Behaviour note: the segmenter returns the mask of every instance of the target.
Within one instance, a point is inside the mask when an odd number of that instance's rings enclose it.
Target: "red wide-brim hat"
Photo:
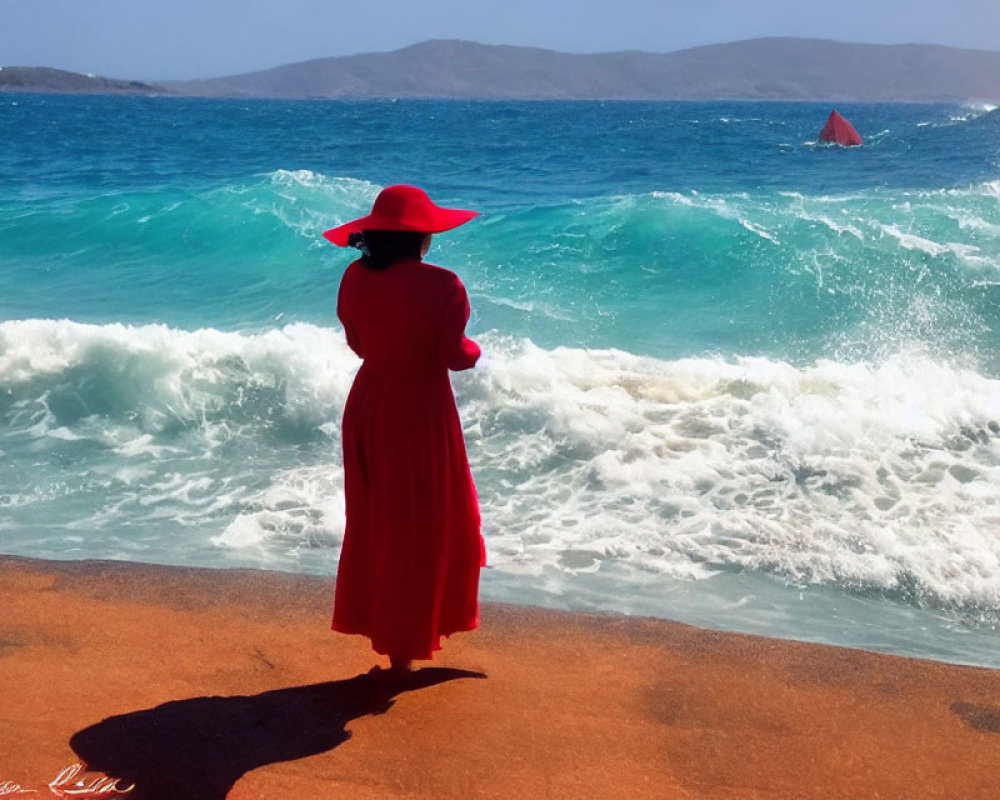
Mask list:
[[[324,232],[323,236],[335,245],[347,247],[350,234],[366,230],[411,231],[421,233],[440,233],[457,227],[479,215],[478,211],[444,208],[433,203],[424,191],[418,187],[406,185],[395,185],[384,188],[378,195],[369,214]]]

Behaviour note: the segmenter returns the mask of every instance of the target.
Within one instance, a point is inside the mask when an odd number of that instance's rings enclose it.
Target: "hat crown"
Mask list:
[[[413,230],[429,230],[433,227],[430,223],[430,212],[436,208],[424,190],[414,186],[404,185],[393,185],[382,190],[374,202],[370,216],[389,221],[395,221],[406,228]]]
[[[324,232],[323,236],[338,246],[347,246],[351,233],[370,230],[410,231],[420,233],[439,233],[458,227],[479,214],[475,211],[440,207],[429,198],[425,191],[415,186],[399,184],[384,188],[376,198],[370,213]]]

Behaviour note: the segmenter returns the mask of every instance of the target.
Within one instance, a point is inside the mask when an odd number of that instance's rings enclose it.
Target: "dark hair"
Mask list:
[[[388,268],[398,261],[413,258],[420,259],[422,245],[426,234],[421,232],[380,230],[366,230],[349,234],[348,245],[361,251],[361,263],[371,269],[379,270]]]

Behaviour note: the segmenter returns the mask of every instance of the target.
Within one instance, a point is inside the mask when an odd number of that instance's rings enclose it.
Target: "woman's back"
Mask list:
[[[363,358],[369,368],[405,374],[437,373],[449,369],[466,369],[474,364],[479,349],[462,334],[469,314],[466,292],[456,275],[448,270],[412,259],[398,262],[387,269],[368,269],[358,260],[349,266],[343,278],[338,299],[338,315],[344,325],[349,345]]]

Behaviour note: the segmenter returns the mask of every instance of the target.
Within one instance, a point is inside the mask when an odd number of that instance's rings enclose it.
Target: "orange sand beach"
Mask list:
[[[53,562],[0,556],[0,797],[100,796],[86,787],[136,788],[122,796],[163,800],[365,798],[818,798],[1000,798],[1000,671],[947,665],[847,649],[702,630],[668,621],[486,605],[479,631],[456,636],[403,687],[368,671],[375,662],[366,640],[328,632],[333,580],[256,571],[189,569],[108,562]],[[75,795],[53,779],[73,763],[87,763],[91,771],[74,776]]]

